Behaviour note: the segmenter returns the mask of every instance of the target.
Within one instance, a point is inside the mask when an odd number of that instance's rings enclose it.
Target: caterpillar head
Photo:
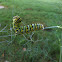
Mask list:
[[[13,18],[13,22],[18,23],[20,23],[22,20],[23,19],[19,16],[14,16]]]

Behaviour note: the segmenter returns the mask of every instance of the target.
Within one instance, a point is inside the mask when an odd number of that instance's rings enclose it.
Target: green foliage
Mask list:
[[[8,60],[10,62],[59,62],[60,49],[60,45],[62,45],[61,43],[60,43],[62,39],[61,40],[61,35],[62,31],[59,29],[54,29],[52,30],[48,31],[44,31],[40,30],[33,33],[35,34],[32,36],[33,42],[32,42],[29,37],[31,35],[27,34],[23,34],[27,37],[28,40],[27,41],[21,33],[21,35],[17,35],[14,39],[14,35],[13,37],[13,40],[11,44],[10,42],[9,46],[7,42],[0,43],[0,57],[2,57],[3,59],[0,60]],[[57,1],[59,0],[51,0],[53,1],[47,0],[33,0],[35,1],[31,0],[0,0],[2,6],[3,4],[5,7],[4,9],[0,9],[0,21],[1,25],[0,30],[5,26],[8,24],[8,26],[6,30],[10,33],[9,34],[11,33],[8,31],[10,26],[9,27],[10,23],[12,26],[12,20],[13,16],[18,15],[22,17],[20,18],[22,18],[25,25],[27,25],[33,23],[41,23],[45,25],[43,26],[49,26],[62,25],[62,5],[61,0]],[[3,37],[5,38],[0,38],[1,39],[0,42],[6,40],[10,41],[8,40],[12,39],[9,37],[7,38]],[[8,35],[8,33],[0,33],[0,35]],[[2,56],[3,53],[5,53],[5,56],[3,57]],[[23,50],[23,48],[26,48],[26,51]],[[39,41],[36,40],[39,38]],[[14,32],[12,33],[14,34]],[[29,39],[30,41],[28,41]]]

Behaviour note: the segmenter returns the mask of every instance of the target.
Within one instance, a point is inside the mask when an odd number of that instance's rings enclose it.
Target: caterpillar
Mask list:
[[[14,16],[13,19],[13,29],[14,29],[16,34],[26,33],[30,33],[28,32],[38,30],[44,29],[44,28],[43,24],[38,23],[26,25],[27,26],[20,26],[21,22],[22,22],[22,18],[19,16]]]

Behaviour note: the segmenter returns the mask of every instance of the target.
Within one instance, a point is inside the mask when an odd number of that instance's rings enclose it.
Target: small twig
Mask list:
[[[33,31],[32,34],[30,36],[31,42],[32,40],[33,42],[32,37],[34,33]]]
[[[7,35],[3,36],[0,36],[0,37],[4,37],[13,36],[15,35]]]
[[[62,46],[60,46],[60,60],[58,61],[62,62]]]
[[[28,41],[30,41],[32,40],[28,40],[24,34],[23,33],[24,38]]]
[[[44,29],[48,29],[55,28],[62,28],[62,27],[58,26],[53,26],[49,27],[45,27]]]
[[[0,31],[1,32],[8,32],[6,31]]]
[[[10,42],[6,40],[7,41],[0,41],[0,44],[6,42]]]
[[[12,40],[12,31],[11,24],[10,24],[11,36],[11,42]]]
[[[6,25],[1,31],[6,30],[4,29],[8,26]]]

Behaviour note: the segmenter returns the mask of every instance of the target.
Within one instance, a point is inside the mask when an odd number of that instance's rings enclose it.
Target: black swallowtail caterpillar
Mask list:
[[[44,29],[44,28],[43,24],[37,24],[39,23],[31,24],[30,24],[26,26],[20,26],[21,21],[22,23],[22,18],[21,20],[20,16],[14,16],[13,19],[13,29],[14,29],[16,34],[24,33],[28,33],[28,32],[37,30]]]

